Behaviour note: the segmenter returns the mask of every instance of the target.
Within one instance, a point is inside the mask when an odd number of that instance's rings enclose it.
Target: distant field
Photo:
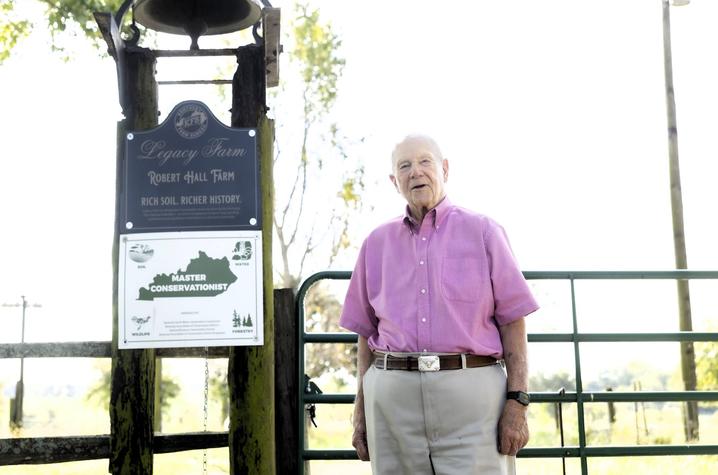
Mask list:
[[[25,402],[26,426],[18,435],[24,437],[106,434],[110,431],[109,415],[105,410],[90,402],[85,401],[83,395],[72,397],[51,394],[46,397],[28,397]],[[201,389],[195,393],[187,391],[177,399],[163,419],[163,431],[169,433],[202,430]],[[46,465],[0,466],[0,475],[98,475],[108,473],[108,460],[94,460],[90,461]],[[202,474],[203,450],[155,456],[154,471],[156,475],[171,475]],[[208,449],[208,474],[212,475],[229,473],[228,449]],[[8,400],[0,397],[0,437],[5,438],[13,436],[8,427]],[[219,411],[219,403],[213,400],[210,405],[208,429],[212,431],[223,430],[222,424],[218,417]]]
[[[684,444],[680,407],[677,403],[635,405],[631,403],[616,404],[616,422],[609,425],[607,408],[605,404],[586,404],[585,419],[588,444],[597,446],[626,445]],[[693,475],[714,475],[718,466],[718,456],[694,456],[672,457],[588,458],[588,468],[591,475],[643,474],[662,475],[688,474]],[[350,420],[351,406],[343,405],[323,405],[317,409],[317,428],[310,427],[309,440],[310,448],[350,448],[351,430]],[[556,427],[552,406],[534,404],[530,412],[531,446],[560,446],[560,433]],[[356,461],[312,461],[311,466],[311,475],[370,475],[369,464]],[[554,475],[563,473],[561,459],[529,459],[523,458],[518,460],[518,472],[527,475]],[[718,445],[718,413],[703,411],[700,421],[701,433],[700,443]],[[576,404],[564,406],[564,435],[565,445],[578,445]],[[581,474],[580,459],[570,458],[566,460],[566,474]]]
[[[616,404],[616,422],[609,425],[607,404],[586,404],[585,419],[588,445],[683,444],[680,405],[674,403],[636,405],[632,403]],[[18,435],[25,436],[101,434],[109,432],[109,417],[105,411],[79,397],[49,395],[41,399],[29,398],[26,403],[28,426]],[[714,475],[718,466],[718,456],[687,457],[589,458],[588,466],[590,475],[609,475],[635,473],[655,475],[673,475],[679,473],[695,475]],[[309,427],[309,448],[350,448],[350,405],[320,405],[317,410],[317,428]],[[163,418],[164,433],[201,430],[202,410],[198,394],[184,392]],[[107,460],[48,465],[0,467],[0,475],[94,475],[107,473]],[[560,436],[554,416],[553,405],[533,404],[530,412],[531,446],[560,446]],[[202,473],[202,450],[155,456],[155,475],[181,475],[192,473]],[[370,473],[369,464],[356,461],[312,461],[311,466],[312,475],[357,475]],[[530,475],[553,475],[562,473],[561,459],[518,459],[519,473]],[[718,445],[718,413],[708,406],[701,413],[701,443]],[[565,445],[578,445],[575,405],[566,404],[563,409]],[[229,473],[227,449],[208,450],[208,474]],[[11,437],[8,427],[7,398],[0,401],[0,437]],[[217,402],[210,404],[209,430],[222,430]],[[576,459],[566,459],[566,474],[580,474],[580,462]],[[324,388],[330,392],[335,388]]]

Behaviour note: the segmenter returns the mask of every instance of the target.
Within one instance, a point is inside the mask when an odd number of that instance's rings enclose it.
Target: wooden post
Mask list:
[[[115,213],[115,232],[112,257],[113,273],[113,318],[112,371],[110,405],[110,418],[111,426],[109,470],[113,475],[139,474],[153,474],[153,435],[155,371],[155,350],[118,350],[118,278],[117,271],[119,251],[119,233],[121,229],[119,205],[125,135],[127,131],[148,129],[157,126],[157,87],[154,75],[155,65],[155,56],[148,49],[135,49],[131,52],[124,51],[127,69],[125,78],[130,105],[125,112],[127,118],[118,124],[117,187]]]
[[[300,461],[294,454],[298,454],[298,430],[297,423],[298,395],[301,388],[297,377],[298,371],[297,355],[299,339],[297,320],[295,314],[294,292],[290,289],[276,289],[274,293],[275,339],[275,402],[276,412],[275,433],[277,458],[276,456],[277,474],[299,474]]]
[[[262,200],[262,225],[264,293],[264,346],[231,347],[228,366],[228,381],[230,396],[229,439],[230,473],[234,475],[243,474],[259,475],[276,473],[275,454],[274,395],[274,333],[272,269],[273,182],[272,175],[274,122],[266,118],[266,98],[264,50],[263,45],[249,45],[237,49],[238,67],[233,79],[232,127],[257,127],[259,136],[260,184]]]
[[[162,431],[162,409],[161,405],[162,391],[162,358],[156,356],[155,363],[155,380],[154,397],[153,428],[154,432],[161,433]]]

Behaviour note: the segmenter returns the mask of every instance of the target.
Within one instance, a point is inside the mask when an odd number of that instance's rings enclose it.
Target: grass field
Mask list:
[[[585,417],[587,444],[595,446],[627,445],[684,444],[680,404],[674,403],[636,405],[632,403],[616,404],[616,422],[612,424],[608,422],[608,407],[604,404],[586,404]],[[656,457],[588,458],[588,470],[591,475],[640,474],[661,475],[689,474],[694,475],[713,475],[718,472],[718,456],[662,456]],[[350,415],[352,406],[342,405],[323,405],[317,409],[317,428],[311,427],[309,433],[309,445],[311,449],[350,448],[351,432]],[[530,447],[560,447],[560,432],[556,426],[553,406],[545,404],[533,404],[529,413],[531,434]],[[369,464],[356,461],[311,461],[311,475],[370,475]],[[548,475],[563,474],[562,459],[534,459],[520,458],[517,463],[518,473],[529,475]],[[703,412],[700,419],[701,435],[700,443],[718,445],[718,413]],[[565,446],[578,445],[578,437],[576,405],[566,404],[563,411]],[[566,474],[581,474],[581,468],[579,458],[567,458],[566,463]]]
[[[5,438],[15,436],[26,437],[107,434],[110,430],[109,416],[104,409],[86,401],[83,397],[69,397],[53,394],[46,397],[28,397],[25,402],[26,426],[20,432],[12,433],[8,428],[7,399],[0,401],[0,437]],[[108,459],[57,464],[14,466],[0,466],[0,475],[96,475],[108,473]],[[200,402],[201,392],[196,395],[190,393],[178,399],[177,402],[163,418],[163,428],[166,433],[202,430],[203,415]],[[166,474],[170,475],[203,474],[203,450],[157,455],[154,460],[154,473],[159,475]],[[229,474],[228,448],[208,450],[207,474]],[[222,430],[222,423],[215,417],[209,420],[208,430]],[[210,407],[210,415],[219,414],[218,403],[213,403]]]
[[[636,405],[632,403],[616,403],[616,422],[609,424],[607,403],[585,405],[586,442],[592,446],[664,444],[683,444],[680,404],[674,403]],[[24,437],[42,436],[105,434],[109,432],[109,418],[104,409],[86,401],[82,396],[50,393],[42,397],[29,397],[26,401],[27,427],[16,435]],[[597,475],[632,474],[668,475],[679,474],[712,475],[718,472],[718,456],[672,457],[596,458],[588,460],[589,474]],[[350,448],[351,428],[350,419],[351,405],[320,405],[317,409],[317,428],[309,427],[309,448]],[[163,428],[166,433],[202,430],[201,391],[183,391],[163,418]],[[49,465],[0,467],[0,475],[94,475],[107,473],[107,460],[90,461]],[[546,404],[533,404],[530,409],[531,447],[560,446],[560,437],[553,406]],[[155,456],[155,474],[180,475],[202,473],[203,450]],[[370,473],[369,464],[356,461],[311,461],[311,475],[357,475]],[[561,459],[518,459],[519,474],[550,475],[563,473]],[[701,443],[718,445],[718,413],[706,406],[701,413]],[[576,404],[565,404],[563,410],[564,434],[565,445],[578,445]],[[207,474],[224,474],[229,472],[227,448],[208,450]],[[0,396],[0,437],[12,437],[8,427],[8,400]],[[223,430],[222,423],[219,419],[219,402],[211,401],[209,413],[209,430]],[[566,460],[566,474],[581,474],[580,460],[573,458]],[[327,393],[337,389],[322,385]]]

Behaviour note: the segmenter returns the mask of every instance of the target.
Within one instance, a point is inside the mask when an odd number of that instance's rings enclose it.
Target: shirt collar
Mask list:
[[[438,226],[442,223],[452,207],[452,205],[447,195],[433,208],[429,211],[424,219],[432,219],[432,226],[438,229]],[[411,216],[409,207],[407,204],[404,214],[403,221],[413,233],[417,231],[420,223],[417,223],[415,219]]]

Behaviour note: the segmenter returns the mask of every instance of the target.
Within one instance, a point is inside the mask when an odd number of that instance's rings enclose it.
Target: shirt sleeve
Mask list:
[[[367,281],[367,260],[366,256],[367,240],[365,240],[362,246],[352,275],[339,322],[341,327],[354,332],[364,337],[369,338],[377,333],[377,328],[378,322],[373,308],[370,303],[368,294]]]
[[[494,299],[494,317],[499,325],[505,325],[521,318],[537,310],[539,307],[520,269],[509,243],[508,238],[503,228],[496,223],[492,223],[486,233],[485,242],[489,263],[489,267]]]

